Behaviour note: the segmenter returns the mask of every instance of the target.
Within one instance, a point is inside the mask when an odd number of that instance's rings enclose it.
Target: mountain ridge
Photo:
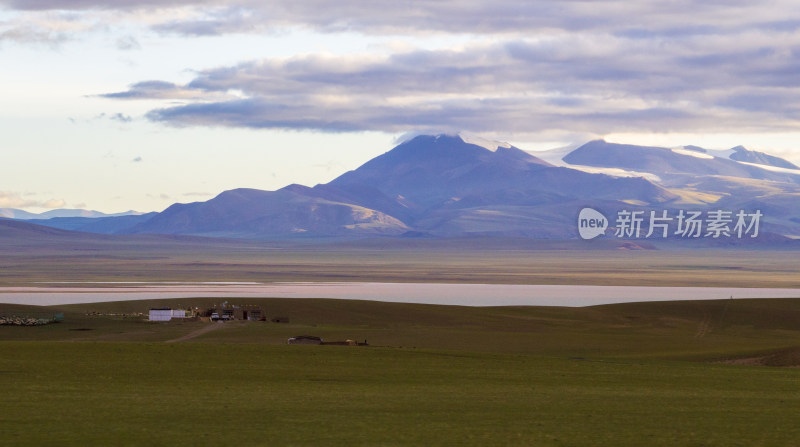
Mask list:
[[[327,183],[310,186],[291,184],[272,192],[243,188],[225,191],[207,201],[172,205],[163,211],[142,217],[109,218],[91,225],[71,220],[72,229],[127,234],[147,233],[261,239],[392,237],[415,235],[438,238],[474,236],[573,239],[577,237],[576,216],[580,208],[653,210],[704,209],[763,209],[766,214],[764,231],[787,237],[800,237],[800,169],[795,175],[792,163],[774,156],[738,147],[723,152],[692,146],[677,148],[628,145],[595,140],[577,147],[540,157],[509,144],[452,135],[418,135]],[[730,159],[735,154],[748,161]],[[770,163],[768,170],[757,162]]]

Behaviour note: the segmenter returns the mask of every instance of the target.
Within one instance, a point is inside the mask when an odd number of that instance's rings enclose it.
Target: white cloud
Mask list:
[[[63,208],[67,203],[62,199],[47,199],[43,200],[31,198],[29,194],[23,194],[11,191],[0,191],[0,208],[43,208],[50,209]]]

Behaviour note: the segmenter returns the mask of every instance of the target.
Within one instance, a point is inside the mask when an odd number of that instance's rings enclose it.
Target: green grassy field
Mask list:
[[[289,316],[290,323],[147,323],[141,317],[93,316],[86,312],[125,313],[145,311],[150,305],[207,306],[218,299],[186,299],[170,301],[104,303],[64,306],[65,322],[41,327],[0,327],[0,374],[6,385],[0,405],[0,435],[3,445],[639,445],[792,445],[800,434],[800,369],[788,368],[727,364],[719,361],[755,357],[768,364],[797,365],[800,342],[800,300],[749,300],[626,304],[583,308],[500,307],[481,308],[332,300],[254,299],[228,300],[237,304],[261,305],[269,315]],[[368,339],[371,347],[285,346],[286,337],[303,334],[318,335],[328,340]],[[183,342],[166,343],[214,324],[219,328]],[[26,312],[23,306],[0,306],[0,312]]]
[[[236,344],[55,343],[2,343],[2,374],[13,387],[4,391],[2,429],[4,445],[610,445],[792,445],[800,432],[797,421],[800,404],[796,370],[654,361],[589,361],[566,358],[378,348],[301,347]]]

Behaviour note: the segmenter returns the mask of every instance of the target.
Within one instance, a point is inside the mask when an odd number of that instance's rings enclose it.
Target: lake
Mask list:
[[[63,284],[59,287],[48,286],[32,287],[0,287],[0,303],[40,305],[52,305],[115,301],[199,297],[242,298],[272,297],[277,298],[321,298],[470,306],[559,306],[576,307],[627,302],[724,299],[761,298],[800,298],[800,289],[762,288],[680,287],[557,285],[452,284],[430,283],[318,282],[305,283],[113,283],[78,283]]]

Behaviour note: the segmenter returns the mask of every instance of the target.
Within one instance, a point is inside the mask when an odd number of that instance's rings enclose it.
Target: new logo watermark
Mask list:
[[[603,214],[591,208],[584,208],[579,212],[578,225],[579,233],[582,239],[589,240],[604,234],[608,226],[608,221]]]
[[[619,238],[667,238],[672,235],[681,238],[697,238],[706,237],[715,238],[726,237],[730,238],[757,237],[759,233],[760,220],[763,215],[760,210],[749,212],[740,209],[737,213],[727,210],[693,211],[682,210],[672,211],[667,210],[655,211],[638,211],[622,210],[617,212],[616,219],[613,227],[615,236]],[[578,215],[578,229],[580,237],[586,240],[593,239],[604,234],[609,226],[609,220],[600,212],[591,208],[583,208]]]

